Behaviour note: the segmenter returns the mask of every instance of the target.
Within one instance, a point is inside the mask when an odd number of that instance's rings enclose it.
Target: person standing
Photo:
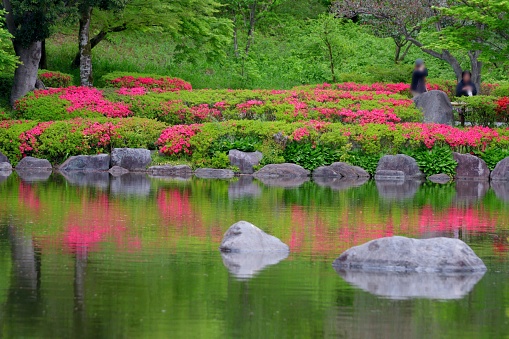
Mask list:
[[[426,78],[428,75],[428,71],[426,67],[423,59],[417,59],[415,63],[415,67],[412,75],[411,92],[414,97],[423,93],[427,92],[426,83]]]
[[[473,96],[477,95],[477,89],[475,85],[471,80],[471,72],[467,70],[462,72],[462,80],[458,82],[458,84],[456,88],[456,97],[469,96]]]

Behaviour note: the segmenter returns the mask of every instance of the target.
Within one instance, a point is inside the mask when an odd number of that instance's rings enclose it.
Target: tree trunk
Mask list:
[[[480,94],[481,88],[481,76],[482,66],[483,66],[482,62],[478,60],[478,56],[479,57],[481,52],[479,51],[469,51],[468,53],[470,60],[471,65],[472,81],[475,85],[477,89]]]
[[[42,47],[40,41],[36,41],[25,47],[15,40],[13,42],[15,52],[21,62],[16,69],[14,75],[13,87],[11,92],[10,103],[13,108],[16,101],[35,89],[38,75],[38,69],[41,57],[41,51]]]
[[[326,47],[327,45],[329,59],[330,63],[330,67],[332,78],[332,82],[334,83],[338,82],[337,81],[335,73],[335,69],[333,53],[332,46],[330,42],[329,41],[325,41]]]
[[[121,25],[106,30],[102,30],[90,40],[91,49],[92,49],[98,45],[102,40],[104,40],[109,33],[125,31],[127,28],[126,22]],[[80,65],[80,53],[78,52],[75,57],[72,63],[71,67],[74,68],[78,68]]]
[[[42,40],[41,45],[41,58],[39,64],[39,69],[47,69],[47,60],[46,45],[46,41],[44,40]]]
[[[255,29],[256,19],[257,1],[255,0],[250,6],[249,4],[250,11],[249,24],[249,28],[247,38],[246,48],[245,50],[247,56],[249,53],[250,48],[254,39],[254,35]]]
[[[92,11],[92,7],[86,7],[81,9],[80,13],[79,28],[79,43],[80,65],[80,82],[82,86],[92,86],[93,82],[92,73],[92,57],[91,53],[92,51],[90,38],[90,27]]]
[[[398,64],[400,60],[401,46],[397,43],[396,42],[395,53],[395,58],[394,60],[395,64]]]
[[[235,57],[237,58],[239,57],[238,38],[238,33],[237,22],[236,13],[234,13],[233,18],[233,35],[234,53]]]

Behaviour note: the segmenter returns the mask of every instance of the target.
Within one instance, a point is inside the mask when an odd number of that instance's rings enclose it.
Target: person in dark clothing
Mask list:
[[[477,95],[477,89],[475,85],[471,80],[471,72],[467,70],[462,72],[462,80],[458,82],[458,84],[456,88],[456,95],[457,97],[466,96],[473,96]]]
[[[420,94],[427,92],[426,83],[426,78],[428,75],[428,71],[425,65],[424,60],[418,58],[415,63],[415,67],[412,75],[411,92],[414,97]]]

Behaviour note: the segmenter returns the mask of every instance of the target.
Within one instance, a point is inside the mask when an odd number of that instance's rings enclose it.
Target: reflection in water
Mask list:
[[[509,181],[491,181],[491,186],[496,195],[498,199],[505,201],[509,201]]]
[[[311,180],[310,179],[309,177],[280,177],[276,178],[264,177],[259,177],[261,178],[256,178],[265,185],[269,187],[293,188],[296,188],[301,186],[305,183]]]
[[[12,170],[0,170],[0,182],[2,182],[6,180],[7,180],[8,177],[12,174]]]
[[[228,197],[231,199],[237,199],[245,197],[257,197],[261,195],[262,191],[260,186],[256,181],[255,183],[252,176],[240,176],[238,180],[230,182],[228,188]]]
[[[313,180],[317,185],[330,188],[334,190],[343,190],[361,186],[368,182],[369,178],[364,177],[356,178],[343,178],[321,177],[314,177]]]
[[[376,185],[380,196],[388,200],[402,200],[411,199],[414,197],[422,182],[418,180],[377,180]]]
[[[426,299],[461,299],[471,291],[477,283],[483,277],[484,273],[450,274],[446,275],[438,274],[408,273],[394,273],[347,271],[340,269],[336,269],[337,273],[347,282],[359,288],[375,295],[391,299],[425,298]]]
[[[468,204],[476,202],[483,198],[486,194],[490,186],[488,181],[473,181],[461,180],[456,182],[456,201],[462,203]]]
[[[269,252],[237,253],[231,252],[227,253],[221,252],[223,263],[231,274],[240,280],[250,279],[268,266],[275,265],[288,257],[289,253],[287,252]]]
[[[87,187],[93,187],[104,190],[108,189],[109,185],[109,178],[110,176],[108,172],[95,172],[75,171],[70,172],[59,172],[66,180],[69,184],[78,186]]]
[[[52,171],[44,170],[35,170],[33,171],[16,171],[18,176],[24,181],[27,182],[34,182],[47,181],[50,177],[52,173]]]
[[[146,174],[140,173],[128,173],[117,177],[111,177],[110,186],[110,192],[114,195],[124,195],[145,196],[149,196],[151,188],[151,184],[150,180]]]

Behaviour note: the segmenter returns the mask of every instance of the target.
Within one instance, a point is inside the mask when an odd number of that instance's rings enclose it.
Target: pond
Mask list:
[[[460,182],[446,185],[412,182],[260,182],[244,177],[233,181],[164,179],[131,174],[115,178],[105,174],[73,174],[65,178],[59,174],[43,177],[20,177],[15,173],[0,178],[0,306],[2,337],[101,338],[233,338],[242,337],[265,338],[333,337],[348,338],[504,338],[509,332],[509,187],[503,183],[490,187],[488,183]],[[419,238],[442,236],[459,238],[468,243],[487,265],[489,271],[483,276],[472,277],[416,279],[412,277],[398,281],[397,277],[341,276],[331,266],[332,261],[350,247],[378,237],[401,235]],[[238,220],[247,220],[290,245],[291,253],[287,258],[233,258],[222,256],[218,249],[223,233]]]

